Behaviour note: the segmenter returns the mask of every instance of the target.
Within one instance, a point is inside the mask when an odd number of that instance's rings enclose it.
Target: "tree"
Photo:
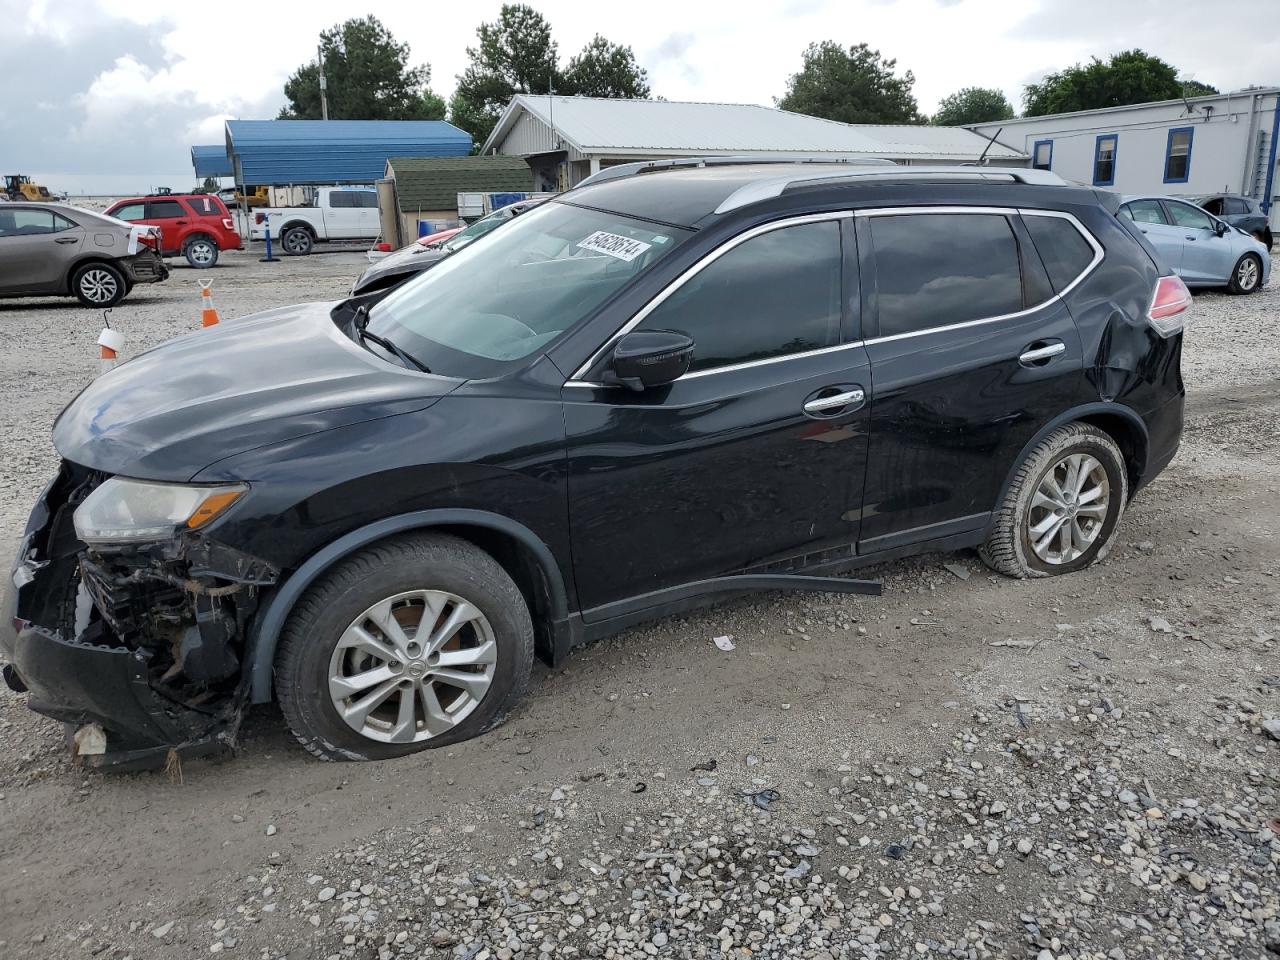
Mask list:
[[[802,70],[789,78],[786,93],[776,104],[781,109],[847,123],[922,123],[912,91],[915,76],[908,70],[901,78],[894,75],[896,60],[882,59],[878,50],[873,50],[864,43],[846,49],[832,41],[810,44],[804,53]]]
[[[1218,94],[1220,92],[1216,87],[1194,80],[1187,80],[1182,82],[1182,96],[1187,98]]]
[[[353,18],[320,33],[320,44],[327,84],[329,115],[330,119],[378,119],[411,120],[444,119],[446,102],[428,88],[430,65],[409,67],[410,46],[399,42],[375,16],[362,18]],[[282,119],[318,119],[322,118],[318,63],[310,62],[299,67],[285,84],[284,92],[290,103],[279,112]]]
[[[967,87],[940,100],[938,112],[930,120],[934,125],[957,126],[1010,119],[1014,117],[1014,109],[999,89],[976,87]]]
[[[629,98],[648,98],[650,94],[646,71],[638,65],[631,47],[612,43],[598,33],[579,54],[570,59],[561,79],[560,89],[566,94],[596,97]]]
[[[1025,116],[1035,116],[1175,99],[1184,95],[1184,84],[1177,79],[1177,69],[1162,59],[1136,49],[1114,54],[1105,62],[1095,57],[1086,65],[1077,64],[1057,73],[1048,74],[1041,82],[1029,84],[1024,89]],[[1194,81],[1185,85],[1203,92],[1217,92],[1212,88]]]
[[[466,48],[472,62],[458,78],[458,85],[450,105],[450,115],[453,123],[472,134],[477,143],[485,140],[513,95],[517,93],[547,94],[552,89],[558,69],[557,48],[551,37],[550,25],[543,16],[531,7],[521,4],[503,4],[496,22],[481,24],[477,31],[479,46]]]

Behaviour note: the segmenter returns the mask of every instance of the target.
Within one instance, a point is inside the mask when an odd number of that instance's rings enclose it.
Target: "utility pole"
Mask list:
[[[318,49],[319,82],[322,116],[322,120],[328,120],[327,83],[324,72],[323,59],[323,48],[321,44]]]

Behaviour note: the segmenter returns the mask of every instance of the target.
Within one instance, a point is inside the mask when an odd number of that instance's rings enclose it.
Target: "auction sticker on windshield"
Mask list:
[[[630,262],[651,248],[651,244],[620,235],[614,234],[604,231],[596,231],[577,244],[579,248],[596,251],[624,261]]]

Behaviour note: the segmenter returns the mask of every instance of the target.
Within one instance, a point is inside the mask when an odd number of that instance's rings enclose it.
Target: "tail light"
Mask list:
[[[231,218],[223,218],[221,222],[223,226],[226,230],[234,230],[235,227],[234,222]]]
[[[260,212],[255,213],[255,225],[261,225],[264,221],[264,215]]]
[[[1150,323],[1164,336],[1170,336],[1183,330],[1188,319],[1187,312],[1192,302],[1190,291],[1180,277],[1173,275],[1159,277],[1151,305],[1147,316]]]

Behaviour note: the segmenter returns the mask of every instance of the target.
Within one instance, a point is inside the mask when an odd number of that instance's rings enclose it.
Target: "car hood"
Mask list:
[[[406,370],[373,354],[345,336],[330,317],[334,303],[313,303],[273,310],[186,335],[141,354],[91,383],[56,419],[52,441],[62,457],[92,469],[144,479],[185,481],[216,461],[253,448],[349,424],[424,408],[456,388],[463,381]]]
[[[426,247],[413,243],[378,261],[364,271],[353,286],[351,293],[355,295],[366,291],[372,286],[377,286],[379,281],[392,276],[413,274],[427,269],[446,257],[449,253],[442,248]]]

